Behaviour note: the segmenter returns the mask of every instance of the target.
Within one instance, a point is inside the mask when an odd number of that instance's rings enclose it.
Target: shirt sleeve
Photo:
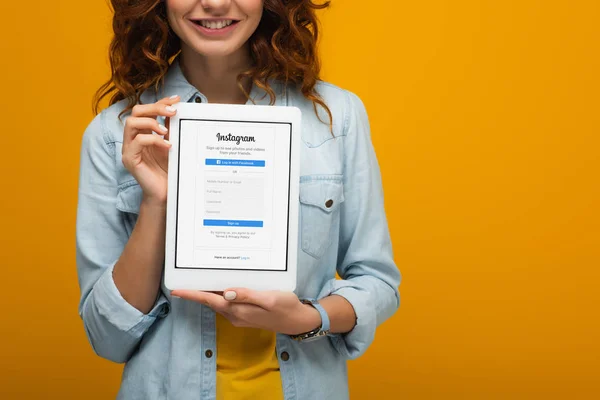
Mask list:
[[[76,226],[76,262],[81,295],[79,305],[79,314],[83,321],[86,334],[94,351],[101,357],[120,363],[126,362],[135,350],[144,334],[157,319],[164,316],[168,311],[168,303],[161,291],[152,309],[148,314],[144,314],[127,302],[121,295],[113,280],[113,268],[121,254],[128,240],[128,235],[121,212],[116,208],[117,190],[114,150],[114,142],[109,141],[105,132],[103,123],[104,113],[95,117],[85,130],[81,143]]]
[[[399,284],[402,277],[394,261],[390,236],[384,208],[383,191],[379,166],[370,137],[370,126],[366,110],[363,103],[358,96],[351,92],[346,91],[348,104],[345,119],[346,132],[345,143],[344,201],[340,207],[341,216],[337,271],[341,278],[328,281],[318,298],[334,295],[343,296],[353,307],[357,318],[355,327],[348,333],[331,335],[331,339],[335,348],[347,359],[354,359],[363,354],[374,339],[376,327],[394,314],[400,303]]]

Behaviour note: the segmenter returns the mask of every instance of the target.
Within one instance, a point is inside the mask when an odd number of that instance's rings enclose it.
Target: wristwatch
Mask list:
[[[311,331],[295,335],[290,335],[291,338],[298,341],[310,341],[329,334],[330,328],[330,323],[329,318],[325,309],[320,305],[316,299],[299,299],[302,303],[311,305],[318,311],[321,317],[321,325]]]

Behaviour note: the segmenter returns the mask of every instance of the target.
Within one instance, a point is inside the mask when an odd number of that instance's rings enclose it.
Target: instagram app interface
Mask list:
[[[286,270],[287,257],[291,127],[289,123],[238,122],[183,119],[180,123],[179,159],[177,205],[176,268],[236,269],[257,270]]]

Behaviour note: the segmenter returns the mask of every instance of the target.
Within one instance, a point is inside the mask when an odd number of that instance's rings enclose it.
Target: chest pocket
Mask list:
[[[321,175],[317,176],[302,176],[300,183],[300,209],[301,227],[300,231],[301,237],[301,247],[303,251],[315,258],[321,258],[332,243],[335,233],[333,229],[335,223],[339,217],[339,209],[344,199],[342,177],[339,175]]]

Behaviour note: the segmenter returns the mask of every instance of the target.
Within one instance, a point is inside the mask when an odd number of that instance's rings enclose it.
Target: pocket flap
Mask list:
[[[124,212],[139,214],[140,206],[142,200],[143,194],[141,187],[136,181],[130,182],[132,181],[126,183],[119,186],[118,191],[117,197],[116,208]]]
[[[300,194],[299,199],[301,203],[318,207],[328,213],[333,211],[344,201],[343,184],[340,180],[331,180],[319,179],[317,180],[308,180],[300,183]]]

